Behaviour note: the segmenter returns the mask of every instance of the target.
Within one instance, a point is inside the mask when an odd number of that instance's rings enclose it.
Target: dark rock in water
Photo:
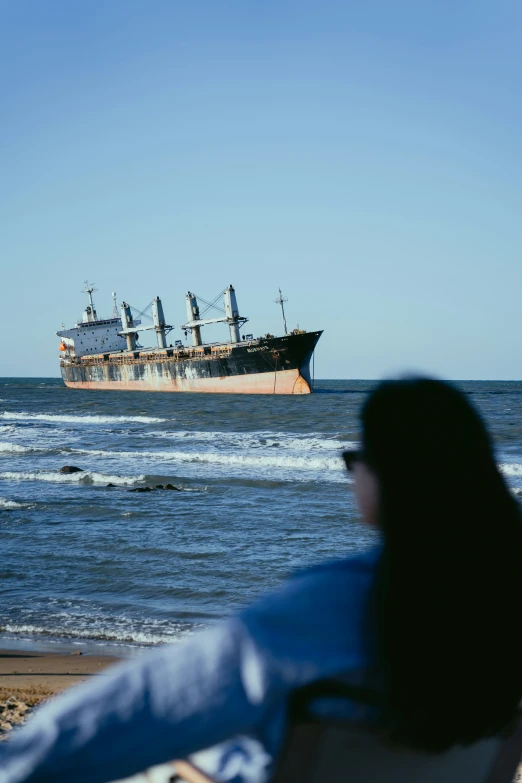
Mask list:
[[[126,491],[133,492],[149,492],[157,490],[166,490],[183,491],[179,487],[173,486],[175,485],[169,483],[164,485],[156,485],[153,487],[150,486],[140,487],[128,490]],[[109,486],[114,486],[112,485],[106,485]]]
[[[105,486],[108,487],[116,487],[116,485],[112,483],[109,483]]]
[[[70,474],[79,472],[83,472],[83,469],[80,468],[75,466],[67,465],[62,467],[59,471],[59,473],[66,474]]]

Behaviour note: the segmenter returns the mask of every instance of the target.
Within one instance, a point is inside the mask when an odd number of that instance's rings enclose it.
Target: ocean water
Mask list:
[[[358,409],[374,383],[366,381],[316,381],[316,394],[299,397],[238,396],[104,392],[69,390],[57,379],[0,379],[0,534],[2,561],[0,572],[0,647],[58,649],[64,646],[130,654],[152,644],[176,641],[234,611],[261,593],[275,587],[290,571],[359,550],[371,543],[373,534],[358,521],[350,480],[343,469],[340,452],[358,441]],[[522,494],[522,382],[464,382],[460,384],[485,417],[495,440],[498,461],[515,494]],[[139,486],[172,483],[182,491],[130,492]],[[67,475],[58,473],[63,465],[76,465],[84,472]]]

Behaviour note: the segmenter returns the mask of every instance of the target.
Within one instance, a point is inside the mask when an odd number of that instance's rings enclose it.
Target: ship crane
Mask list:
[[[123,301],[121,307],[121,318],[123,329],[118,334],[125,337],[128,351],[132,351],[136,349],[136,342],[138,333],[142,331],[154,330],[156,332],[158,348],[167,348],[166,336],[174,327],[170,325],[166,324],[164,316],[162,304],[160,298],[156,297],[151,303],[153,324],[149,326],[142,326],[140,321],[134,321],[130,305]]]
[[[199,308],[196,295],[190,292],[187,293],[186,298],[187,314],[188,320],[181,328],[192,333],[192,342],[193,346],[201,345],[201,326],[223,322],[228,323],[230,331],[230,339],[232,343],[236,343],[240,342],[240,335],[239,331],[240,327],[246,323],[248,319],[239,315],[235,291],[232,285],[229,285],[223,293],[224,299],[224,313],[221,317],[205,319],[200,317]],[[208,303],[207,310],[211,307],[215,307],[215,299],[213,303]]]

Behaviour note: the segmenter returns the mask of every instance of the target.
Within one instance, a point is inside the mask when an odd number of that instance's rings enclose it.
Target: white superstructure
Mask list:
[[[88,295],[89,303],[84,312],[81,321],[78,321],[72,329],[64,329],[57,332],[57,336],[62,337],[62,346],[60,350],[70,356],[80,357],[91,354],[98,354],[106,352],[114,352],[123,350],[127,347],[125,337],[121,336],[122,322],[119,317],[113,317],[109,319],[98,319],[92,296],[92,292],[97,290],[86,282],[86,286],[84,290]]]
[[[58,331],[57,335],[61,338],[67,352],[78,357],[91,354],[99,354],[105,352],[114,352],[127,349],[125,338],[118,334],[122,329],[121,319],[112,319],[79,322],[71,329]]]

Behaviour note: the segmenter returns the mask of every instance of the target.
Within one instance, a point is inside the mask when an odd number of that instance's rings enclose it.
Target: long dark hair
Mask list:
[[[456,743],[466,744],[500,731],[515,715],[522,693],[522,659],[517,641],[522,604],[522,521],[518,504],[506,486],[494,460],[491,444],[482,420],[465,396],[449,384],[430,379],[418,378],[384,382],[369,396],[362,413],[364,458],[377,475],[380,488],[380,519],[384,540],[384,550],[376,582],[379,657],[387,678],[392,738],[426,750],[443,750]]]

